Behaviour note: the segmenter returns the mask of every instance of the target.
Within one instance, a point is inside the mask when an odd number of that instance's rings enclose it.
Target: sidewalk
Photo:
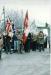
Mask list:
[[[8,55],[4,53],[2,55],[2,60],[0,62],[0,75],[50,75],[50,56],[48,50],[49,49],[45,49],[45,52],[42,51],[42,52],[35,51],[37,52],[31,51],[30,53],[18,54],[17,53],[9,54]]]

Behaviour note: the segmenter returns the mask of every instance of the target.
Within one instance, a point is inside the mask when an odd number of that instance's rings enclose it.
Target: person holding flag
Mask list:
[[[6,33],[7,31],[6,40],[6,46],[7,44],[6,49],[7,47],[6,51],[7,49],[6,53],[10,52],[11,54],[11,39],[13,35],[12,32],[12,27],[11,20],[9,19],[7,19],[6,24]]]
[[[28,11],[27,11],[25,16],[24,23],[24,29],[22,38],[24,45],[26,42],[27,38],[27,34],[28,22]]]
[[[26,53],[27,51],[27,42],[26,44],[29,32],[29,23],[28,14],[28,10],[27,10],[24,21],[24,30],[22,38],[23,43],[24,47]]]

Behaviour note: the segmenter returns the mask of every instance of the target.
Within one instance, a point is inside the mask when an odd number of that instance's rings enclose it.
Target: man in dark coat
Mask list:
[[[36,51],[37,47],[37,35],[34,34],[33,37],[33,43],[32,50],[35,51]]]
[[[15,33],[15,31],[13,36],[12,40],[13,39],[14,51],[15,53],[17,50],[17,41],[18,39]]]
[[[11,54],[11,41],[10,43],[11,38],[7,33],[6,38],[6,42],[7,40],[6,45],[6,53],[10,52]]]

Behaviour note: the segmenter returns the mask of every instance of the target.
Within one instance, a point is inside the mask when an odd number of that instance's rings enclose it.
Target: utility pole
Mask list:
[[[4,31],[6,27],[5,26],[5,7],[3,7],[3,11],[4,23]]]

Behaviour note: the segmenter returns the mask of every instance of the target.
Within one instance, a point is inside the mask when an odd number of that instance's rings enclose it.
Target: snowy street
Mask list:
[[[35,53],[35,51],[32,51],[29,53],[17,54],[19,53],[8,54],[8,55],[4,53],[2,55],[2,60],[0,62],[0,75],[50,75],[50,55],[48,49],[45,49],[44,53],[43,51],[39,52],[38,49]]]
[[[0,75],[51,75],[50,73],[51,71],[51,0],[0,0]]]

